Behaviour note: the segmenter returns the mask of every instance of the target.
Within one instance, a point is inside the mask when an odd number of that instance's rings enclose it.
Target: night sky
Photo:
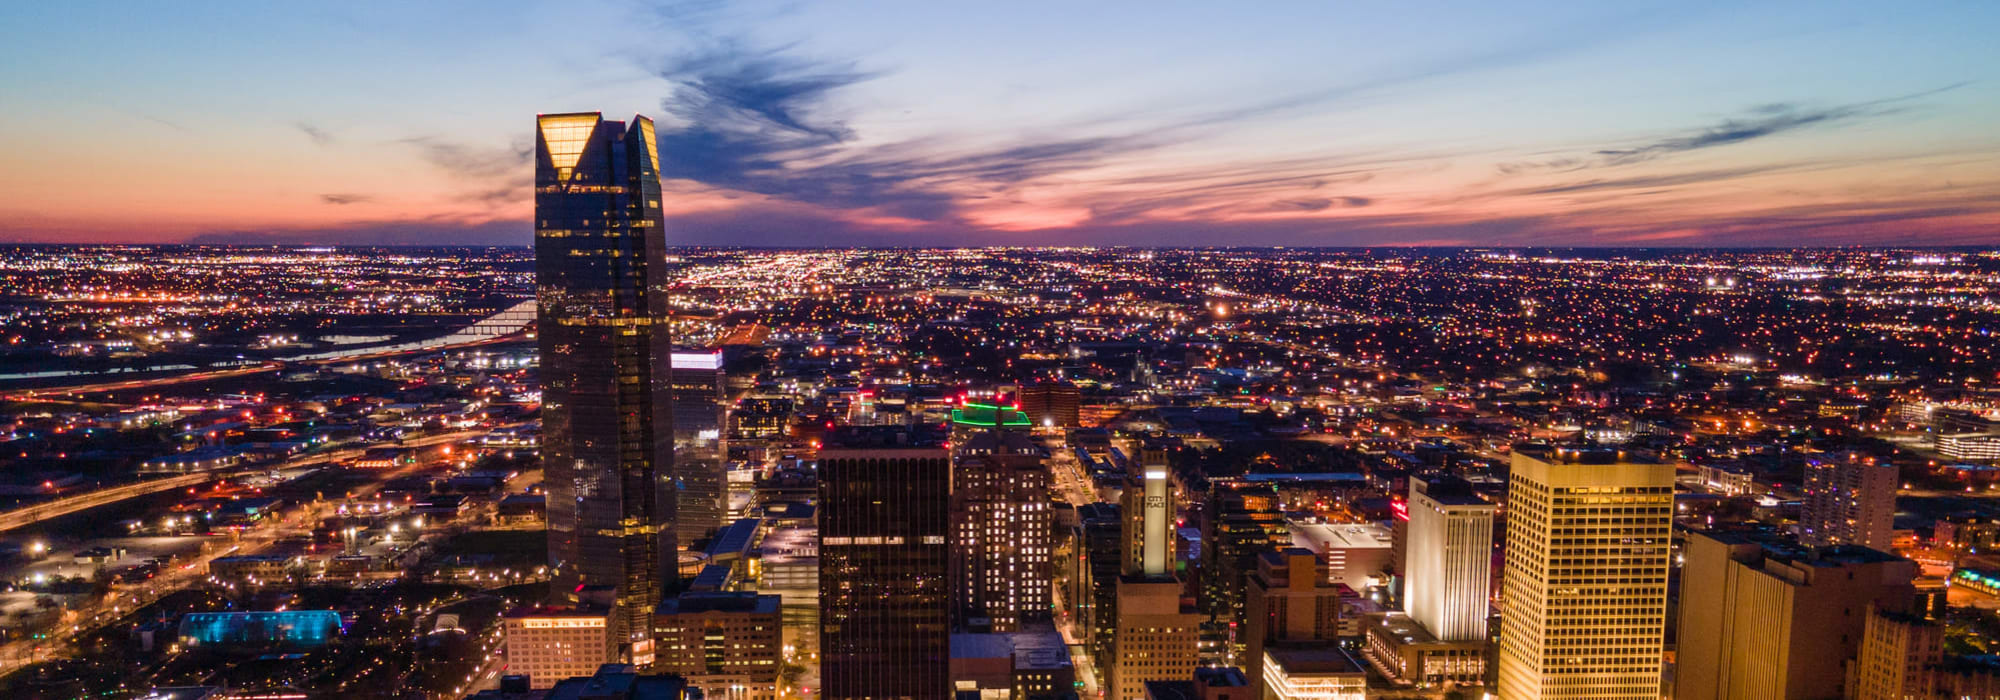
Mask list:
[[[701,245],[1463,245],[1662,246],[2000,244],[2000,2],[1369,2],[1344,0],[1300,3],[618,2],[534,3],[6,2],[0,17],[0,241],[424,244],[529,242],[535,114],[597,110],[616,120],[642,113],[660,119],[670,243]]]

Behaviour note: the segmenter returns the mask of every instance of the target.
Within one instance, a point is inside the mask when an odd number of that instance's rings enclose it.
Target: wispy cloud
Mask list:
[[[1415,85],[1537,63],[1659,27],[1658,18],[1601,17],[1598,24],[1511,39],[1338,81],[1299,81],[1263,99],[1203,103],[1179,94],[1156,103],[1115,105],[1077,122],[1025,124],[1014,138],[944,132],[912,140],[886,142],[858,132],[850,113],[869,108],[859,88],[895,69],[863,57],[816,54],[804,44],[760,43],[736,25],[756,25],[739,6],[696,0],[659,10],[680,51],[641,59],[646,70],[669,83],[659,137],[669,188],[713,197],[718,206],[680,213],[669,222],[682,242],[786,244],[809,232],[864,244],[978,242],[994,235],[1060,235],[1064,239],[1139,243],[1214,242],[1223,230],[1285,244],[1377,244],[1394,240],[1534,242],[1537,237],[1583,244],[1684,236],[1681,222],[1654,228],[1629,224],[1661,194],[1679,194],[1731,180],[1819,167],[1813,163],[1746,164],[1675,173],[1621,172],[1616,175],[1449,185],[1467,162],[1497,157],[1498,151],[1392,148],[1358,153],[1337,148],[1277,157],[1219,155],[1213,145],[1269,121],[1324,114],[1395,97]],[[1500,164],[1502,175],[1542,175],[1628,165],[1895,115],[1920,98],[1947,88],[1870,101],[1829,105],[1800,101],[1766,104],[1697,126],[1555,152],[1541,161]],[[1519,206],[1472,215],[1472,202]],[[435,153],[432,162],[451,161],[453,153]],[[467,196],[505,197],[508,189]],[[1524,197],[1590,196],[1526,201]]]
[[[301,121],[293,123],[295,127],[314,143],[321,146],[329,146],[336,140],[329,132],[311,123]]]
[[[456,196],[454,200],[489,208],[502,208],[521,204],[532,190],[534,145],[526,136],[506,147],[474,146],[430,136],[403,138],[400,143],[413,147],[420,158],[473,188]]]
[[[373,197],[369,195],[348,193],[328,193],[319,195],[320,199],[325,203],[335,205],[347,205],[372,201]]]
[[[534,152],[532,144],[518,142],[507,148],[467,145],[430,136],[403,138],[402,143],[412,146],[424,160],[455,176],[473,179],[520,174],[532,166]]]
[[[1508,194],[1533,195],[1569,194],[1604,191],[1650,189],[1716,182],[1790,169],[1788,165],[1768,165],[1656,175],[1615,178],[1601,178],[1514,190]]]
[[[1572,171],[1595,167],[1623,165],[1653,160],[1680,153],[1725,146],[1817,127],[1831,126],[1900,113],[1905,103],[1957,89],[1968,84],[1962,82],[1915,93],[1855,103],[1817,107],[1793,102],[1778,102],[1754,107],[1717,123],[1625,146],[1598,148],[1585,155],[1573,155],[1536,162],[1503,163],[1499,167],[1500,173],[1509,175],[1540,171]]]
[[[1868,104],[1840,106],[1816,109],[1804,108],[1792,104],[1778,103],[1752,109],[1749,115],[1731,119],[1691,132],[1628,148],[1601,149],[1594,152],[1608,166],[1644,161],[1671,154],[1739,143],[1814,126],[1853,120],[1882,113]]]
[[[833,108],[839,91],[879,76],[850,61],[807,58],[793,46],[757,50],[738,40],[723,40],[691,54],[669,60],[657,73],[676,85],[663,107],[670,117],[660,135],[664,176],[836,208],[866,208],[885,214],[928,221],[954,217],[956,199],[964,189],[988,189],[1100,165],[1109,157],[1158,146],[1143,135],[1066,137],[969,150],[935,142],[906,142],[862,147],[853,144],[855,133]]]

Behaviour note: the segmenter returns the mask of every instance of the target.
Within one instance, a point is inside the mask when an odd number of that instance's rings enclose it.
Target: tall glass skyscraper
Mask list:
[[[721,528],[727,512],[726,490],[725,446],[721,438],[724,416],[723,402],[725,391],[722,372],[722,354],[716,350],[698,351],[681,350],[672,354],[672,408],[675,437],[675,462],[671,475],[677,489],[676,521],[677,545],[692,548]]]
[[[651,120],[637,116],[630,124],[604,120],[599,113],[546,114],[538,117],[536,185],[536,273],[544,432],[542,450],[546,481],[550,564],[556,572],[552,590],[579,599],[612,600],[611,631],[615,657],[644,666],[652,662],[651,617],[676,569],[671,471],[673,449],[667,300],[657,145]]]
[[[827,700],[866,700],[952,698],[949,643],[949,532],[950,452],[943,446],[944,434],[931,427],[876,426],[846,428],[829,435],[819,456],[818,477],[820,552],[821,694]]]

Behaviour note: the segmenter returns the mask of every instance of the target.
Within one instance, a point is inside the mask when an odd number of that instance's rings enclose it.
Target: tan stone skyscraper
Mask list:
[[[1187,679],[1197,666],[1200,617],[1185,594],[1184,584],[1171,570],[1173,528],[1168,471],[1164,466],[1147,466],[1127,479],[1123,533],[1125,549],[1122,574],[1116,588],[1116,619],[1111,650],[1116,661],[1110,670],[1109,697],[1113,700],[1144,700],[1146,681]]]
[[[1486,641],[1488,629],[1495,506],[1477,497],[1465,481],[1457,478],[1410,479],[1406,582],[1406,604],[1409,615],[1442,641]]]
[[[1805,547],[1783,537],[1744,529],[1689,532],[1685,537],[1678,603],[1675,690],[1677,700],[1807,700],[1842,696],[1844,670],[1860,649],[1870,609],[1905,613],[1916,598],[1912,582],[1919,569],[1910,560],[1859,546]]]
[[[1664,464],[1629,461],[1623,453],[1608,450],[1523,447],[1514,452],[1507,511],[1507,548],[1503,582],[1502,621],[1498,657],[1500,698],[1530,699],[1656,700],[1660,695],[1673,506],[1674,467]]]

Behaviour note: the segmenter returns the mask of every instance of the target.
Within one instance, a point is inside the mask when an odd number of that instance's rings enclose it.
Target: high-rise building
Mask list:
[[[1494,550],[1493,525],[1496,506],[1478,497],[1464,479],[1445,477],[1428,480],[1410,479],[1406,552],[1405,597],[1408,614],[1441,641],[1486,641],[1491,604],[1491,562]]]
[[[726,470],[724,446],[721,437],[723,427],[725,390],[720,351],[676,351],[671,354],[671,387],[675,456],[671,476],[677,495],[675,518],[676,543],[684,549],[711,535],[723,524],[726,510]]]
[[[1849,664],[1845,698],[1852,700],[1908,700],[1932,698],[2000,698],[2000,670],[1987,655],[1961,656],[1946,653],[1943,623],[1917,615],[1875,609],[1866,616],[1865,631],[1855,660]]]
[[[1014,632],[1024,622],[1045,619],[1051,614],[1053,539],[1049,492],[1051,473],[1045,463],[1046,451],[1010,418],[1019,413],[1002,407],[970,405],[953,412],[951,507],[953,547],[952,563],[954,627],[973,632]]]
[[[1882,610],[1871,610],[1865,615],[1864,631],[1855,660],[1848,668],[1845,698],[1852,700],[1905,700],[1935,697],[1936,680],[1933,668],[1943,660],[1943,628],[1941,624],[1917,616]]]
[[[1094,503],[1078,507],[1078,517],[1080,521],[1079,559],[1073,571],[1077,572],[1064,599],[1070,602],[1075,628],[1089,646],[1095,668],[1108,670],[1114,661],[1112,650],[1117,618],[1117,584],[1123,572],[1125,546],[1122,538],[1123,522],[1119,505],[1110,503]]]
[[[1846,662],[1855,657],[1862,640],[1870,607],[1904,613],[1915,600],[1915,562],[1858,546],[1806,547],[1776,536],[1752,532],[1712,531],[1689,533],[1684,543],[1677,631],[1675,696],[1684,700],[1772,698],[1800,700],[1839,697]]]
[[[669,375],[670,347],[657,145],[651,120],[636,116],[631,124],[605,120],[597,113],[547,114],[538,117],[536,185],[536,272],[543,434],[541,452],[545,471],[550,563],[555,572],[551,590],[566,592],[608,586],[616,599],[610,625],[619,658],[643,667],[651,664],[651,617],[676,569],[671,474],[673,439]]]
[[[1184,593],[1184,584],[1169,573],[1145,574],[1122,576],[1118,583],[1117,621],[1112,647],[1114,659],[1107,696],[1110,700],[1143,700],[1147,681],[1187,679],[1195,672],[1198,659],[1198,637],[1201,617]]]
[[[1498,655],[1498,695],[1503,698],[1657,700],[1661,690],[1675,471],[1673,465],[1629,460],[1621,451],[1523,446],[1514,450],[1508,496],[1502,618]]]
[[[1027,432],[1031,426],[1026,415],[1017,409],[995,405],[968,402],[951,411],[950,438],[954,443],[965,441],[978,434],[993,432]]]
[[[1848,544],[1888,551],[1892,545],[1896,493],[1898,489],[1898,469],[1892,464],[1855,456],[1840,459],[1814,459],[1807,463],[1804,480],[1805,499],[1800,525],[1800,540],[1805,544],[1817,546]]]
[[[1240,480],[1215,480],[1210,483],[1201,511],[1200,524],[1202,542],[1199,578],[1209,620],[1221,629],[1240,631],[1237,638],[1229,641],[1221,656],[1223,664],[1248,668],[1253,665],[1242,653],[1246,646],[1240,633],[1245,627],[1245,593],[1247,582],[1262,556],[1289,547],[1293,540],[1276,493],[1270,485]],[[1252,684],[1258,682],[1253,671]]]
[[[845,428],[829,435],[819,455],[818,489],[820,529],[821,679],[824,698],[944,698],[953,693],[949,676],[949,496],[950,454],[943,444],[945,435],[928,427],[883,426],[867,428]]]
[[[1330,646],[1339,638],[1340,589],[1330,582],[1318,557],[1309,549],[1293,547],[1278,551],[1263,552],[1258,558],[1258,568],[1248,580],[1243,631],[1245,669],[1254,698],[1263,696],[1264,663],[1267,649],[1304,646]]]
[[[1062,382],[1047,382],[1026,385],[1019,388],[1019,401],[1021,410],[1035,427],[1077,427],[1080,423],[1080,390],[1073,384]]]
[[[1123,559],[1124,571],[1116,583],[1115,623],[1111,638],[1108,697],[1114,700],[1143,700],[1147,681],[1183,680],[1191,676],[1198,662],[1201,617],[1185,594],[1185,585],[1172,571],[1173,517],[1169,476],[1165,466],[1144,466],[1127,475],[1122,516]]]
[[[655,670],[679,675],[711,697],[750,700],[773,700],[779,696],[778,681],[784,659],[781,632],[780,596],[744,592],[688,592],[662,602],[653,624],[660,657]]]
[[[610,634],[610,617],[603,611],[557,608],[524,608],[507,613],[504,617],[505,642],[510,673],[528,676],[533,689],[549,688],[567,678],[590,675],[600,666],[607,663],[616,646]]]
[[[1133,463],[1126,473],[1121,494],[1122,539],[1126,545],[1122,573],[1157,572],[1165,574],[1174,555],[1175,498],[1168,467],[1163,464]]]

